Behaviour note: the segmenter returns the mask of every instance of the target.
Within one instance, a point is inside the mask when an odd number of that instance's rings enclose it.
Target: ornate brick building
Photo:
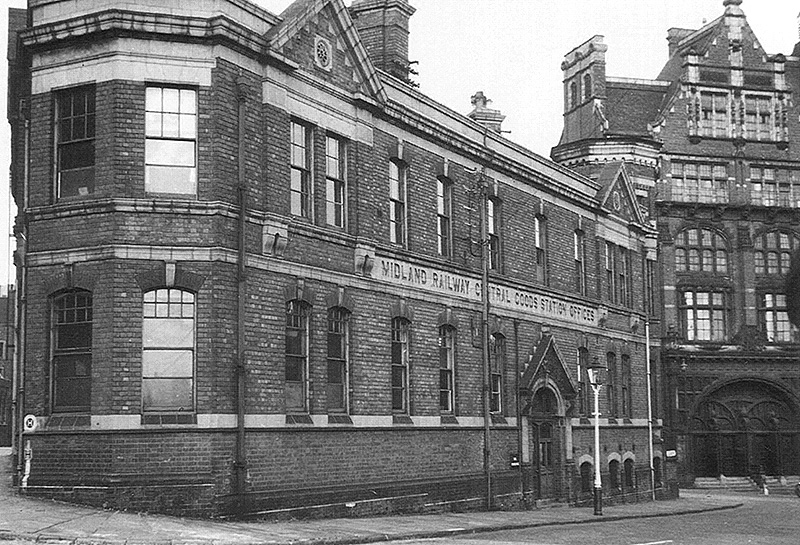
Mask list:
[[[800,48],[788,56],[764,51],[737,0],[724,0],[724,13],[698,30],[673,28],[668,31],[669,59],[657,79],[645,81],[605,76],[606,46],[598,35],[568,54],[563,65],[566,103],[564,132],[552,158],[591,178],[599,177],[607,166],[621,161],[630,169],[639,200],[654,213],[659,235],[658,303],[661,339],[659,392],[664,418],[666,449],[678,462],[680,481],[690,485],[697,477],[800,475],[800,376],[798,334],[788,321],[784,283],[791,255],[800,240],[800,130],[795,90],[800,84]]]
[[[18,40],[12,62],[13,193],[20,211],[17,223],[21,330],[19,415],[33,415],[18,437],[19,483],[28,493],[120,507],[199,515],[309,510],[331,514],[418,510],[520,502],[523,497],[581,501],[591,494],[593,439],[585,369],[595,359],[608,363],[611,384],[602,404],[602,465],[608,495],[649,494],[650,482],[644,301],[656,236],[635,200],[636,171],[619,164],[592,180],[524,149],[499,135],[503,117],[477,92],[470,115],[460,115],[416,91],[408,78],[407,25],[414,10],[406,0],[355,0],[348,10],[340,0],[298,0],[278,17],[244,0],[163,1],[149,4],[147,13],[113,0],[30,0],[27,12],[14,12]]]

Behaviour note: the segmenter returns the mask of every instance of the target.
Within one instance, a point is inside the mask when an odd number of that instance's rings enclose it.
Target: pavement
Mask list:
[[[412,539],[420,539],[545,526],[616,521],[630,519],[680,515],[730,509],[741,506],[742,502],[735,496],[697,491],[681,491],[681,499],[603,507],[603,516],[594,516],[592,508],[551,507],[527,511],[497,511],[311,520],[298,520],[274,522],[249,522],[202,520],[92,508],[19,495],[12,487],[9,473],[4,470],[0,484],[0,541],[23,540],[57,543],[61,545],[267,545],[341,545]],[[0,449],[0,467],[7,467],[9,449]]]

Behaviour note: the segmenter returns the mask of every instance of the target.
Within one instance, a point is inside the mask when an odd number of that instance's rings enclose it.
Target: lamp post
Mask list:
[[[594,394],[594,486],[593,494],[594,515],[602,515],[602,485],[600,467],[599,428],[599,395],[602,384],[604,382],[607,369],[605,363],[600,363],[596,355],[592,362],[587,368],[588,378]]]

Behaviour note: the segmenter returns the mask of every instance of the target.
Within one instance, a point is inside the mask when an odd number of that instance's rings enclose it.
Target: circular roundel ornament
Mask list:
[[[326,41],[322,40],[317,40],[316,47],[316,54],[317,62],[321,67],[325,68],[329,68],[331,64],[331,56],[330,45]]]
[[[792,256],[791,267],[786,279],[785,288],[787,311],[790,322],[797,327],[800,327],[800,250],[796,250]]]

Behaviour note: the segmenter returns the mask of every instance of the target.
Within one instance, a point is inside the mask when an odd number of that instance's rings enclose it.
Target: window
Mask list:
[[[729,122],[728,115],[728,94],[701,92],[702,126],[703,136],[723,138],[728,137]]]
[[[791,253],[800,247],[800,238],[788,231],[771,231],[756,237],[754,241],[754,252],[755,272],[759,275],[787,275],[791,265]]]
[[[745,138],[751,140],[772,140],[773,118],[771,97],[767,96],[751,95],[745,97]]]
[[[547,284],[546,265],[546,232],[545,234],[546,222],[542,216],[534,216],[533,231],[535,257],[535,271],[536,281],[543,284]]]
[[[439,350],[440,404],[440,411],[450,413],[454,411],[454,379],[455,357],[455,346],[456,330],[452,326],[444,325],[439,328]]]
[[[607,359],[607,382],[606,386],[608,409],[608,415],[610,418],[614,418],[618,415],[617,388],[617,372],[616,356],[614,352],[608,352],[606,357]]]
[[[501,265],[500,220],[500,204],[498,200],[494,199],[488,199],[487,204],[487,226],[489,241],[489,268],[499,272]]]
[[[143,301],[142,402],[144,411],[159,412],[194,411],[195,313],[195,295],[189,291],[163,288],[145,292]]]
[[[492,334],[489,339],[490,347],[490,412],[495,413],[503,413],[503,373],[505,368],[506,350],[506,340],[504,336],[500,334]]]
[[[578,370],[580,389],[580,414],[586,416],[591,415],[593,411],[592,406],[592,391],[588,376],[589,354],[588,349],[581,346],[578,350]]]
[[[286,303],[285,360],[285,400],[286,412],[307,412],[308,351],[310,304],[300,300],[291,300]]]
[[[552,450],[553,436],[553,428],[551,423],[541,423],[538,428],[538,461],[540,466],[547,467],[552,467],[554,462]]]
[[[608,301],[615,302],[616,290],[616,274],[615,272],[617,267],[616,252],[616,248],[614,244],[609,242],[605,242],[604,251],[604,258],[606,274],[606,285],[607,291],[606,293]]]
[[[574,250],[575,272],[575,284],[576,290],[580,295],[586,295],[585,257],[585,238],[582,230],[576,230],[574,233]]]
[[[674,160],[671,164],[671,174],[673,182],[672,195],[675,201],[691,202],[725,203],[729,201],[727,168],[725,164],[695,163],[687,163]]]
[[[311,130],[300,122],[292,121],[290,125],[291,135],[291,185],[290,189],[291,215],[312,219],[312,191],[311,162]]]
[[[756,205],[790,207],[800,207],[800,171],[795,170],[777,169],[770,167],[751,166],[750,173],[751,203]]]
[[[406,318],[397,317],[392,320],[391,329],[392,340],[391,351],[391,376],[392,410],[398,413],[408,413],[408,405],[409,341],[410,323]]]
[[[709,229],[692,228],[681,231],[676,238],[675,263],[677,272],[702,272],[724,274],[728,274],[728,258],[727,245],[724,238],[718,233]]]
[[[592,492],[593,488],[593,468],[591,463],[587,461],[588,462],[583,462],[580,466],[580,473],[581,493],[588,493]]]
[[[727,296],[726,292],[701,290],[685,290],[681,295],[681,313],[683,317],[685,337],[689,341],[711,341],[718,342],[727,339]]]
[[[645,282],[644,287],[645,291],[644,295],[644,299],[646,306],[645,310],[647,314],[652,316],[656,313],[655,300],[656,302],[655,292],[658,287],[655,278],[656,262],[650,259],[646,259],[645,264]]]
[[[335,307],[328,310],[327,351],[327,367],[328,371],[327,392],[327,405],[329,413],[343,413],[348,411],[348,397],[349,375],[348,371],[349,351],[349,322],[350,314],[345,308]]]
[[[195,90],[187,89],[148,87],[146,91],[145,191],[153,193],[163,193],[189,195],[195,195],[197,190],[196,146],[197,132],[197,95]]]
[[[56,105],[57,169],[57,197],[61,198],[87,195],[94,192],[95,174],[95,87],[89,86],[64,91],[57,96]]]
[[[618,279],[616,284],[618,292],[617,297],[617,302],[624,306],[628,306],[631,304],[630,297],[630,260],[629,251],[625,248],[619,247],[619,259],[616,267],[617,271]]]
[[[389,166],[390,200],[390,241],[396,244],[405,245],[406,239],[406,166],[394,161],[390,161]]]
[[[92,354],[92,293],[84,291],[71,291],[54,297],[52,311],[52,358],[54,383],[52,395],[54,412],[69,411],[88,411],[90,407]]]
[[[328,134],[326,138],[326,216],[328,225],[341,228],[345,227],[346,173],[346,149],[344,141]]]
[[[613,491],[620,489],[619,472],[620,474],[619,465],[620,467],[619,461],[615,460],[611,460],[608,465],[609,467],[609,488]]]
[[[622,392],[622,415],[628,418],[632,418],[632,377],[630,356],[626,354],[621,355],[622,375],[622,382],[621,386]]]
[[[438,254],[447,257],[452,257],[452,237],[451,233],[452,215],[452,183],[446,178],[441,177],[437,179],[437,212],[438,216],[437,231],[437,238]]]
[[[800,338],[798,335],[798,329],[790,324],[786,303],[786,295],[783,293],[761,293],[759,299],[759,316],[762,328],[766,335],[769,342],[779,343],[794,342],[800,342]]]
[[[577,106],[578,102],[578,87],[576,81],[571,81],[569,88],[569,108],[573,108]]]
[[[583,85],[584,99],[585,101],[590,99],[593,91],[592,86],[592,79],[591,74],[586,73],[583,77]]]
[[[630,489],[634,488],[635,480],[634,463],[632,459],[629,458],[624,461],[623,465],[624,471],[624,483],[626,488]]]

